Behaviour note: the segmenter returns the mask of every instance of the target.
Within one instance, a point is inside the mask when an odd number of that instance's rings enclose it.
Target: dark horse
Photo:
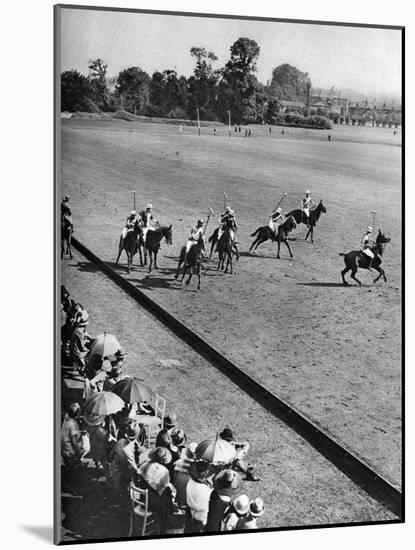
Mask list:
[[[228,268],[230,265],[230,273],[233,274],[233,267],[232,256],[234,252],[234,242],[231,235],[231,228],[227,226],[219,239],[217,243],[217,248],[219,259],[218,263],[217,270],[221,269],[226,273],[228,272]],[[225,259],[226,261],[226,268],[225,265]]]
[[[219,227],[217,227],[209,238],[207,242],[211,243],[211,248],[210,252],[209,259],[211,258],[216,245],[218,241]],[[234,222],[231,222],[227,221],[225,226],[223,227],[223,231],[224,230],[228,227],[233,230],[236,235],[236,227]],[[235,239],[232,244],[233,247],[236,255],[237,259],[239,259],[239,251],[235,241]]]
[[[351,276],[361,287],[361,283],[355,276],[359,267],[363,269],[368,269],[370,260],[367,255],[360,250],[355,250],[346,254],[340,253],[341,256],[344,256],[345,267],[341,272],[343,282],[346,286],[348,284],[344,276],[351,270]],[[376,239],[375,246],[370,248],[374,255],[372,266],[379,274],[373,282],[375,283],[383,276],[385,282],[387,281],[384,270],[379,266],[382,262],[382,257],[386,243],[390,243],[390,238],[386,238],[379,228],[379,232]]]
[[[153,230],[147,231],[145,245],[142,240],[142,235],[139,239],[139,246],[143,246],[144,250],[144,263],[146,266],[147,256],[147,251],[149,255],[149,272],[153,271],[152,270],[153,259],[154,257],[154,265],[155,269],[158,269],[157,262],[157,255],[160,248],[161,239],[165,238],[168,245],[171,245],[173,241],[172,238],[172,225],[168,226],[161,226]]]
[[[326,213],[326,209],[321,200],[318,204],[314,209],[310,210],[310,215],[308,220],[302,209],[298,209],[294,210],[288,213],[286,216],[293,216],[297,224],[301,224],[302,223],[307,225],[309,229],[306,235],[305,240],[307,240],[309,235],[311,236],[311,241],[313,244],[313,230],[316,224],[320,217],[321,213]]]
[[[189,284],[191,279],[194,272],[198,275],[198,285],[197,287],[200,291],[201,281],[201,270],[203,258],[203,252],[205,248],[204,241],[203,237],[201,237],[194,246],[191,247],[187,255],[186,254],[186,246],[183,246],[180,253],[178,264],[177,271],[175,275],[176,280],[179,276],[180,268],[182,264],[184,264],[182,277],[181,281],[183,281],[187,270],[189,270],[189,276],[186,282],[186,286]]]
[[[72,224],[69,219],[65,216],[61,214],[61,257],[62,259],[65,251],[65,244],[66,246],[66,254],[69,254],[71,260],[73,258],[71,250],[71,237],[73,232],[73,228]]]
[[[278,246],[277,259],[280,259],[280,246],[281,242],[284,242],[288,249],[291,259],[293,256],[287,239],[289,233],[298,225],[292,215],[285,220],[285,222],[279,225],[277,234],[275,235],[274,231],[268,226],[263,226],[257,229],[251,236],[256,236],[256,238],[249,249],[249,254],[254,247],[254,254],[256,254],[256,250],[258,246],[268,240],[277,241]]]
[[[132,231],[128,231],[124,239],[120,237],[118,254],[115,263],[118,264],[119,259],[123,250],[125,250],[127,257],[127,272],[129,273],[132,268],[133,260],[135,254],[139,251],[140,255],[140,265],[142,265],[142,257],[141,250],[139,247],[139,240],[142,233],[142,229],[141,225],[137,219]]]

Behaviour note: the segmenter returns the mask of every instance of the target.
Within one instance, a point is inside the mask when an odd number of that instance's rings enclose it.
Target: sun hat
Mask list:
[[[125,430],[125,438],[131,440],[137,439],[140,433],[140,429],[139,425],[135,422],[133,422],[128,424]]]
[[[63,197],[63,201],[67,201],[70,200],[70,196],[66,195]]]
[[[152,209],[153,207],[151,203],[147,203],[146,207],[146,211],[148,209]]]
[[[264,503],[262,499],[258,497],[256,498],[250,502],[249,509],[250,515],[254,517],[258,517],[262,516],[265,510],[264,507]]]
[[[75,402],[71,404],[68,409],[68,414],[73,418],[77,415],[81,408],[79,403]]]
[[[177,448],[173,443],[172,438],[169,432],[167,431],[161,431],[157,436],[156,442],[156,446],[158,447],[167,448],[168,450],[172,450],[173,452],[177,452]]]
[[[160,464],[165,465],[169,464],[172,460],[172,456],[170,450],[164,447],[158,446],[150,451],[148,455],[149,459],[154,462],[156,462]]]
[[[227,427],[219,434],[220,438],[226,441],[233,441],[234,437],[233,432],[230,428]]]
[[[249,497],[245,494],[241,494],[234,500],[233,505],[236,511],[239,515],[245,515],[249,511],[250,505],[250,501]]]
[[[132,210],[131,213],[131,215],[136,215],[137,214],[136,210]]]
[[[213,481],[214,488],[219,495],[228,496],[232,496],[237,494],[241,491],[243,483],[242,479],[234,470],[228,469],[224,469],[217,475]]]
[[[163,421],[163,424],[165,428],[169,429],[174,428],[177,424],[177,417],[175,413],[171,413],[167,415],[166,415]]]
[[[372,232],[372,227],[368,226],[367,228],[367,232]]]

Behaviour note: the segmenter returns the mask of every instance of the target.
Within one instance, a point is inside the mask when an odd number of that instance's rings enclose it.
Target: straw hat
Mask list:
[[[253,517],[258,517],[262,516],[265,510],[264,507],[264,503],[262,499],[258,497],[250,502],[249,509],[250,515]]]
[[[218,474],[213,481],[214,488],[219,495],[228,496],[232,496],[237,494],[241,491],[243,483],[242,478],[234,471],[230,469],[225,469]]]

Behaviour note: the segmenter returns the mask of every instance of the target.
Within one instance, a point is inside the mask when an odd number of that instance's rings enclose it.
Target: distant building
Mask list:
[[[395,127],[396,128],[402,126],[402,115],[401,106],[396,106],[392,104],[382,103],[384,104],[374,103],[370,104],[367,100],[363,102],[355,102],[350,105],[349,114],[350,123],[354,125],[363,125]]]

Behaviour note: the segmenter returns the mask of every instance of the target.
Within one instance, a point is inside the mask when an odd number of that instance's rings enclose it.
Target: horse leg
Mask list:
[[[239,260],[239,250],[236,244],[235,243],[233,244],[236,254],[236,259]]]
[[[157,248],[154,252],[154,266],[156,270],[158,269],[157,262],[157,256],[158,252]]]
[[[216,241],[214,237],[213,236],[212,241],[211,248],[209,257],[209,261],[212,258],[213,252],[215,246],[217,241]]]
[[[151,273],[152,269],[153,258],[152,253],[153,252],[149,251],[149,268],[148,272]]]
[[[182,283],[183,281],[188,268],[188,264],[185,263],[184,265],[183,272],[181,280]]]
[[[361,283],[356,277],[357,269],[356,270],[352,270],[351,277],[352,278],[358,283],[358,284],[360,288],[362,284]]]
[[[190,269],[189,276],[186,282],[186,285],[189,285],[190,282],[192,277],[192,269]]]
[[[199,263],[197,271],[198,279],[198,284],[197,289],[200,290],[201,284],[201,264]]]
[[[120,246],[118,253],[115,263],[117,266],[121,253],[122,253],[122,249]]]
[[[351,268],[346,266],[341,272],[341,274],[344,286],[349,284],[346,280],[344,276],[345,274],[349,272]]]
[[[140,266],[143,267],[143,260],[142,253],[142,249],[141,245],[138,245],[138,249],[140,260]]]
[[[127,255],[127,272],[129,275],[130,271],[130,261],[131,263],[130,257],[130,253],[126,251]]]
[[[175,275],[175,279],[178,279],[181,265],[182,265],[182,260],[179,258],[176,274]]]
[[[277,259],[280,259],[280,240],[277,240],[277,247],[278,245],[277,254]]]
[[[228,261],[227,265],[230,265],[230,274],[233,274],[233,266],[232,255],[232,251],[230,251],[230,253],[228,255]]]
[[[69,237],[68,243],[68,247],[70,259],[74,258],[73,257],[71,249],[71,240]]]
[[[373,283],[375,284],[383,275],[383,277],[385,280],[386,283],[385,273],[384,275],[384,270],[379,266],[373,266],[374,268],[379,274],[374,280]]]
[[[291,258],[293,258],[293,255],[287,239],[285,239],[284,242],[287,247]]]

